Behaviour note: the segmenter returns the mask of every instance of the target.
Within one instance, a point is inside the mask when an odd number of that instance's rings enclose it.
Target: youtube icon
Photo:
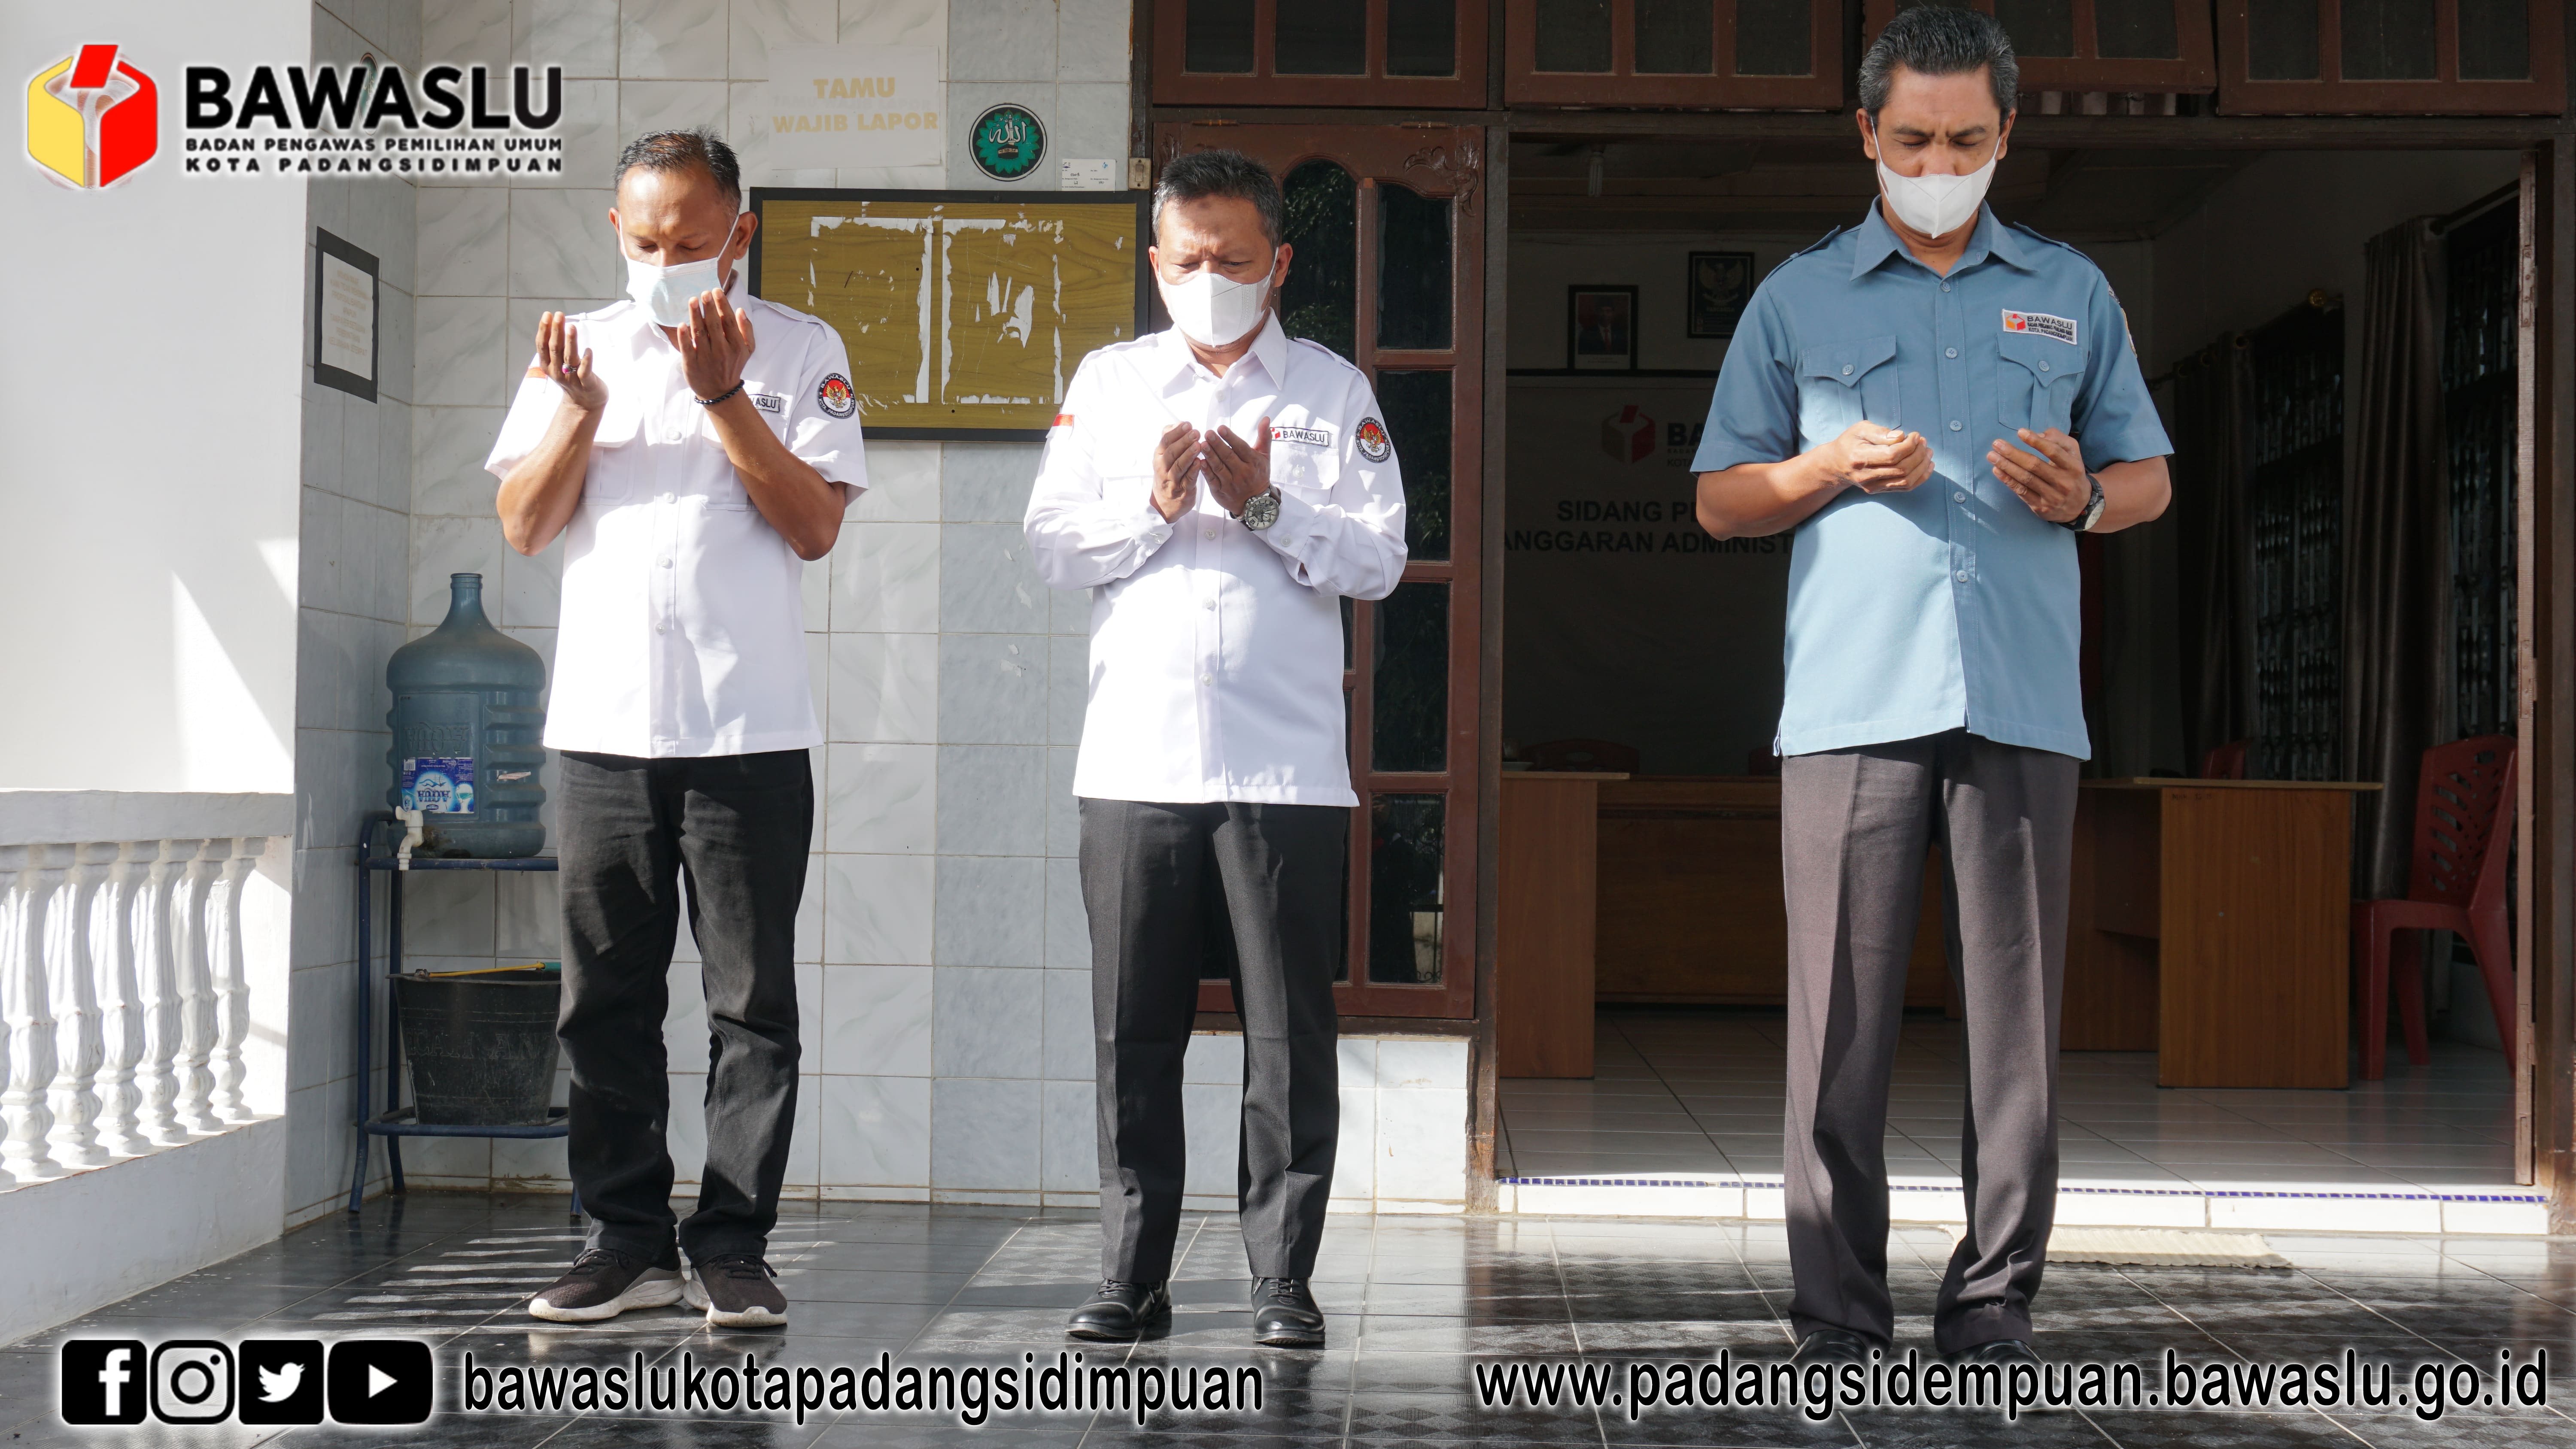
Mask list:
[[[377,1425],[406,1425],[426,1422],[432,1414],[434,1377],[431,1349],[426,1343],[400,1339],[350,1339],[332,1344],[327,1361],[327,1404],[331,1419],[342,1424]]]

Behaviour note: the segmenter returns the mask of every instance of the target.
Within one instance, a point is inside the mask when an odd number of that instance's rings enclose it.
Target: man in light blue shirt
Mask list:
[[[2002,27],[1978,11],[1924,4],[1899,12],[1862,61],[1858,122],[1882,192],[1866,219],[1783,263],[1758,289],[1724,363],[1697,461],[1699,521],[1717,538],[1794,532],[1780,726],[1784,876],[1790,922],[1790,1066],[1784,1166],[1801,1358],[1862,1361],[1892,1340],[1883,1141],[1889,1080],[1927,846],[1944,848],[1967,1037],[1968,1109],[1962,1135],[1970,1230],[1950,1261],[1935,1311],[1941,1353],[2007,1363],[2030,1360],[2031,1311],[2054,1212],[2058,1022],[2077,765],[2090,752],[2079,691],[2080,597],[2075,536],[2154,520],[2168,503],[2167,438],[2152,407],[2119,306],[2098,268],[2072,249],[1998,220],[1981,202],[2012,125],[2018,68]]]

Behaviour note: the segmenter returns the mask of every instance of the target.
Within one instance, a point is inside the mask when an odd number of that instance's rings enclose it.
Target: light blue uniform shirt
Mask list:
[[[1992,473],[1984,454],[1998,438],[2028,453],[2014,429],[2060,427],[2078,440],[2088,469],[2170,453],[2114,295],[2096,265],[2069,247],[2000,222],[1984,208],[1964,254],[1945,279],[1914,259],[1872,206],[1866,221],[1791,258],[1763,280],[1740,323],[1718,379],[1695,472],[1784,460],[1828,442],[1861,420],[1923,434],[1933,448],[1934,473],[1914,491],[1872,495],[1848,488],[1795,530],[1787,605],[1785,698],[1775,747],[1785,756],[1909,739],[1961,728],[1999,742],[2088,757],[2079,686],[2080,597],[2075,534],[2036,515]]]

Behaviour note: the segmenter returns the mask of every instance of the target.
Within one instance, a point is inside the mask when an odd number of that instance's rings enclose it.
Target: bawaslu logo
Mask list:
[[[117,183],[155,155],[159,144],[158,89],[149,75],[121,57],[116,44],[92,44],[51,64],[32,79],[27,89],[26,142],[28,156],[56,180],[79,189],[98,189]]]
[[[189,66],[184,69],[182,119],[185,175],[561,175],[564,142],[552,133],[563,114],[562,68],[514,66],[503,80],[482,66],[436,65],[413,74],[369,60],[357,65]],[[59,182],[85,190],[111,185],[131,174],[160,151],[160,93],[149,75],[123,56],[117,44],[86,45],[34,75],[27,92],[27,150],[32,159]]]

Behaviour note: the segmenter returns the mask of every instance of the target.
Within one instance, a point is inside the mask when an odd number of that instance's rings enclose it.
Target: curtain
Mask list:
[[[2206,752],[2218,745],[2251,737],[2255,727],[2255,598],[2246,493],[2250,471],[2250,364],[2245,348],[2232,333],[2176,363],[2169,403],[2175,452],[2169,464],[2174,494],[2171,515],[2176,520],[2186,769],[2195,773]]]
[[[2440,244],[2427,220],[2417,218],[2368,241],[2359,378],[2349,395],[2350,467],[2344,524],[2343,623],[2346,665],[2342,777],[2384,783],[2384,791],[2357,799],[2354,889],[2363,899],[2404,896],[2408,884],[2415,795],[2422,751],[2447,738],[2444,722],[2449,556],[2441,389]]]

